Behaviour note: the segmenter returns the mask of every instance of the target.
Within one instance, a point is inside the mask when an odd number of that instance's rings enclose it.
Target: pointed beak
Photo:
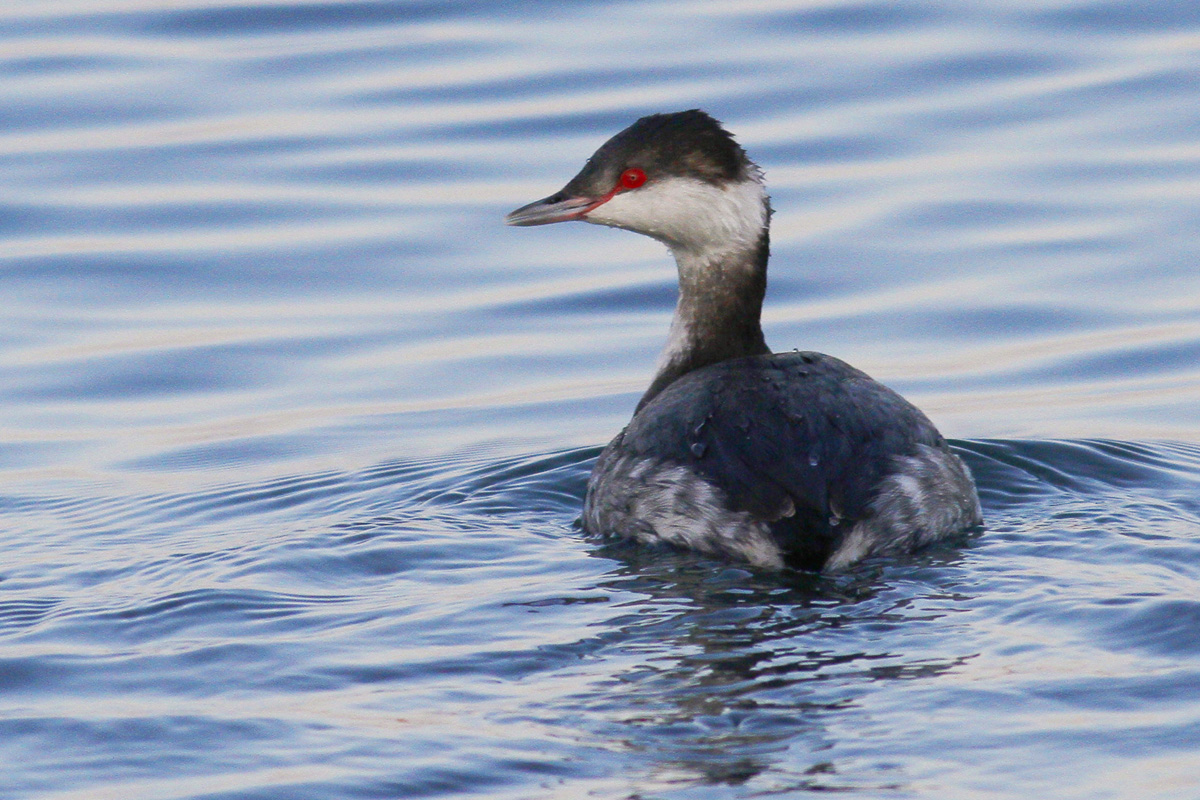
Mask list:
[[[516,209],[505,217],[506,224],[514,226],[533,226],[573,220],[583,220],[585,214],[598,204],[595,199],[587,197],[569,197],[560,192],[559,193]]]

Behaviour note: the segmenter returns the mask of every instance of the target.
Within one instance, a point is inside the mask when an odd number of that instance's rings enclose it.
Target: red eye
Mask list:
[[[643,185],[646,181],[647,177],[644,171],[638,168],[631,168],[626,170],[621,174],[620,181],[621,186],[627,189],[635,189]]]

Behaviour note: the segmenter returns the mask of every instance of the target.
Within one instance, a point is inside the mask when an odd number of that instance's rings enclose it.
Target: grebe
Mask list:
[[[603,450],[589,479],[581,522],[588,532],[681,546],[767,568],[840,570],[868,555],[904,552],[982,524],[973,477],[926,416],[896,393],[838,359],[815,352],[770,353],[760,325],[769,250],[769,204],[761,172],[719,122],[700,110],[646,116],[605,142],[560,192],[509,213],[508,225],[527,226],[577,220],[635,231],[664,242],[677,260],[680,295],[657,371],[627,427]]]

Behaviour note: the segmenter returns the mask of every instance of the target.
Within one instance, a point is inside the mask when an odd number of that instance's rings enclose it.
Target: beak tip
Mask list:
[[[507,214],[504,218],[505,225],[520,227],[536,226],[566,221],[585,219],[584,215],[594,206],[594,202],[587,197],[564,197],[560,194],[521,207]]]

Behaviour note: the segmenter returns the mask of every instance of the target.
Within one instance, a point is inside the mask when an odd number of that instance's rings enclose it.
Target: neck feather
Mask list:
[[[673,248],[679,271],[680,294],[672,322],[668,342],[661,356],[656,376],[639,403],[639,409],[678,378],[694,370],[729,359],[769,353],[761,327],[761,311],[766,288],[767,263],[769,255],[769,231],[764,223],[753,243],[726,250],[695,251],[690,249]]]

